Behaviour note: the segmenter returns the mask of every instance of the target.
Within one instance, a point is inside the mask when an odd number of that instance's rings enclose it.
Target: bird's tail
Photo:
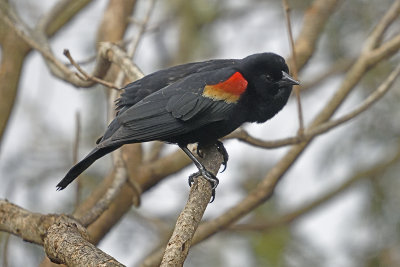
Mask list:
[[[98,159],[120,147],[120,144],[115,146],[103,147],[99,148],[97,147],[92,150],[86,157],[71,168],[66,175],[57,185],[57,191],[61,190],[65,188],[84,171]]]

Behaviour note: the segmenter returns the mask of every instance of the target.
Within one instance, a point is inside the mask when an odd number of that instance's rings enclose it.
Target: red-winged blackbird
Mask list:
[[[115,150],[124,144],[144,142],[156,140],[177,144],[192,160],[200,171],[189,178],[190,184],[196,176],[201,175],[210,181],[214,190],[218,183],[218,179],[197,160],[186,146],[191,143],[196,143],[200,146],[217,143],[221,149],[226,152],[218,139],[230,133],[245,122],[265,122],[279,112],[287,102],[293,85],[300,84],[288,75],[288,67],[281,56],[271,53],[253,54],[243,59],[211,60],[180,65],[158,71],[127,85],[124,92],[116,103],[118,111],[116,117],[109,125],[104,135],[98,140],[97,145],[82,161],[73,166],[57,186],[57,190],[62,190],[95,161],[99,158]]]

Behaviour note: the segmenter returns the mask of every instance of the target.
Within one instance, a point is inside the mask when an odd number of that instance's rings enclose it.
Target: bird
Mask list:
[[[299,85],[299,82],[290,76],[288,67],[283,57],[271,52],[265,52],[247,56],[241,59],[216,59],[179,65],[160,70],[148,75],[125,86],[124,91],[116,102],[116,116],[108,126],[103,136],[98,139],[94,148],[88,155],[70,169],[65,176],[56,186],[58,191],[65,188],[85,170],[98,159],[126,144],[147,142],[157,140],[178,145],[198,168],[198,172],[189,176],[189,186],[193,183],[195,178],[202,176],[210,182],[212,189],[212,202],[215,197],[215,190],[219,182],[216,176],[205,168],[187,147],[188,144],[197,143],[199,157],[202,147],[215,144],[224,156],[224,164],[226,168],[228,155],[223,145],[219,140],[245,123],[249,122],[262,123],[270,119],[285,106],[291,93],[293,85]]]

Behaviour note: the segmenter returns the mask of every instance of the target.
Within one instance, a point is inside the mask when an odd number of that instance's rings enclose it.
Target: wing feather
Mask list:
[[[118,128],[114,122],[110,124],[113,128],[112,132],[104,134],[109,138],[102,140],[103,145],[107,146],[111,144],[142,142],[156,140],[165,140],[197,130],[203,126],[214,122],[223,120],[228,118],[231,114],[235,104],[204,97],[202,95],[205,85],[214,83],[227,78],[231,75],[231,71],[211,72],[196,73],[167,86],[151,94],[127,109],[116,117]]]

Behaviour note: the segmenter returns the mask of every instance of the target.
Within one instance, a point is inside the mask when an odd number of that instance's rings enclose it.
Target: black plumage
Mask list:
[[[59,190],[63,189],[96,160],[101,157],[127,143],[136,143],[157,140],[178,144],[191,158],[199,169],[202,175],[211,181],[215,187],[218,182],[215,176],[210,173],[197,161],[186,147],[190,143],[198,143],[202,145],[216,143],[218,139],[228,134],[246,122],[264,122],[272,117],[283,108],[287,101],[293,85],[298,83],[288,75],[288,68],[283,58],[273,53],[263,53],[249,56],[243,59],[213,60],[185,64],[158,71],[127,85],[116,103],[117,114],[115,119],[111,122],[102,138],[98,140],[97,146],[81,161],[72,168],[57,186]]]

